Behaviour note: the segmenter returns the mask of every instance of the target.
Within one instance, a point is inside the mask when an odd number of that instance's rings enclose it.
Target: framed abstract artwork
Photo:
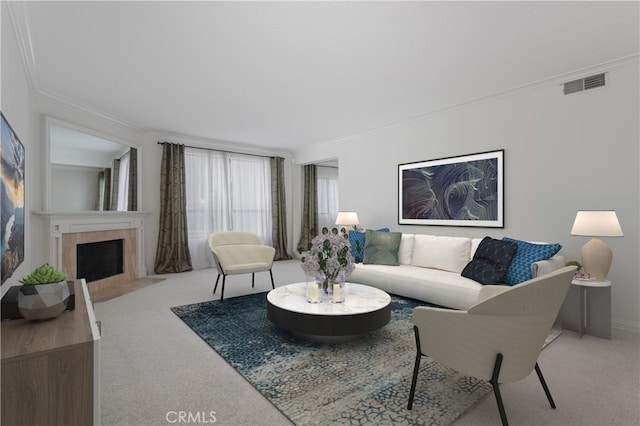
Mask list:
[[[398,165],[398,224],[491,227],[504,228],[504,150],[495,151],[403,164]]]
[[[25,167],[25,149],[2,113],[1,134],[1,150],[0,155],[2,164],[0,181],[1,213],[1,240],[2,262],[1,282],[4,283],[13,273],[24,260],[24,247]]]

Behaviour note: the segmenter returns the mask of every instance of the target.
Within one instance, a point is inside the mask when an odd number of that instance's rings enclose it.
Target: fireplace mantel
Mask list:
[[[144,220],[151,212],[99,211],[73,212],[33,211],[32,213],[48,219],[50,242],[50,248],[49,252],[50,264],[61,270],[63,265],[63,234],[85,233],[103,231],[136,230],[136,278],[146,277],[146,271],[144,253]]]
[[[59,211],[37,210],[32,212],[33,214],[52,218],[68,219],[79,218],[77,219],[88,218],[98,218],[102,219],[109,218],[137,218],[135,217],[143,218],[151,214],[151,212],[141,211],[81,211],[69,212]]]

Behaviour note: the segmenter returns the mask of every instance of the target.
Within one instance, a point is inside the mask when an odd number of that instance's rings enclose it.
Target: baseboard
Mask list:
[[[628,331],[636,333],[640,333],[640,324],[629,321],[623,320],[612,319],[611,325],[613,329]]]

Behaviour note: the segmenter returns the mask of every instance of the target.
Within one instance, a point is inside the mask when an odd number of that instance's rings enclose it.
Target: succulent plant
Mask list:
[[[582,264],[580,262],[573,260],[572,261],[568,261],[565,266],[575,266],[579,269],[578,270],[582,269]]]
[[[35,269],[32,273],[23,277],[20,281],[22,284],[29,285],[36,285],[41,284],[56,283],[65,280],[67,277],[67,275],[59,271],[50,265],[48,264],[44,264]]]

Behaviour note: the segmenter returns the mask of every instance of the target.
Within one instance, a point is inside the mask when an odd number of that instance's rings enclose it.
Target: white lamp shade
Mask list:
[[[605,237],[623,237],[623,233],[615,211],[578,211],[570,234],[580,236]]]
[[[356,212],[339,212],[337,216],[335,224],[338,225],[348,225],[346,226],[353,225],[359,225],[359,222],[358,217]]]

